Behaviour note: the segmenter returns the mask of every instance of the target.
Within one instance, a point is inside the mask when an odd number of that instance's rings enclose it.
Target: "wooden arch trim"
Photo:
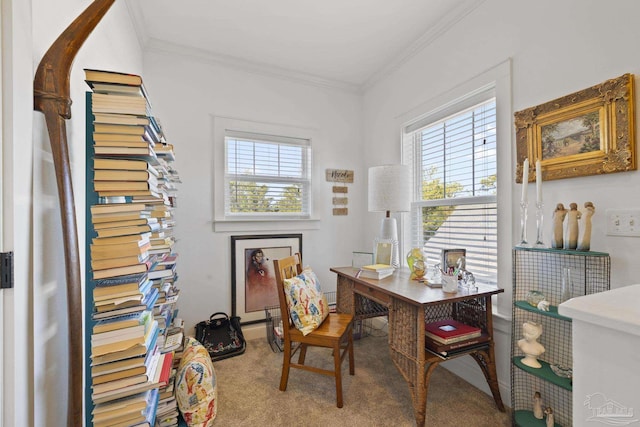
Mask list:
[[[82,312],[81,271],[76,217],[66,127],[66,120],[71,118],[70,75],[72,64],[80,48],[115,0],[94,0],[59,36],[44,55],[36,71],[34,82],[34,110],[44,113],[52,151],[60,206],[65,262],[68,314],[69,344],[69,393],[67,411],[67,426],[82,425],[83,407],[83,385],[84,359],[82,343]]]

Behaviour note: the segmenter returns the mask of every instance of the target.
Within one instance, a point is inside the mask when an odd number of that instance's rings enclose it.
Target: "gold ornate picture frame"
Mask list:
[[[535,181],[535,161],[540,160],[543,180],[550,180],[637,170],[634,107],[634,75],[628,73],[581,91],[514,113],[516,133],[517,156],[516,183],[522,183],[524,159],[529,158],[528,181]]]

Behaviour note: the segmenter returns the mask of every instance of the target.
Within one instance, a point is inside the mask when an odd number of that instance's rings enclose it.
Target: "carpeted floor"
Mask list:
[[[240,426],[415,426],[415,422],[408,385],[390,360],[386,336],[367,336],[355,342],[355,376],[348,376],[348,361],[343,362],[343,382],[344,408],[336,408],[334,378],[295,369],[291,370],[287,391],[278,390],[282,363],[282,353],[274,353],[265,340],[250,340],[245,354],[213,363],[217,374],[219,410],[214,425],[235,427]],[[498,411],[492,398],[439,365],[432,377],[428,392],[426,425],[433,426],[499,427],[511,425],[509,415]],[[308,361],[332,363],[330,350],[314,349],[308,352]]]

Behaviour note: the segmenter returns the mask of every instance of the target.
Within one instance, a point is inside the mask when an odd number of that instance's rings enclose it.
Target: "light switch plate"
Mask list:
[[[640,237],[640,209],[606,209],[607,231],[607,235],[618,236],[623,236]]]

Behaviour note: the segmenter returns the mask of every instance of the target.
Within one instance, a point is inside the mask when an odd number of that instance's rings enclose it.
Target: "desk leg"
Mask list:
[[[417,427],[425,426],[426,411],[427,389],[424,372],[426,366],[424,324],[424,309],[420,306],[412,305],[397,299],[392,299],[389,309],[389,344],[392,361],[408,383],[414,409],[414,413]],[[429,371],[433,370],[437,364],[433,364]]]
[[[494,344],[492,341],[487,352],[483,350],[474,352],[470,354],[479,365],[486,379],[491,391],[497,407],[501,412],[505,412],[505,408],[500,394],[495,362],[494,348]]]
[[[356,315],[355,310],[355,299],[353,290],[354,288],[354,282],[350,279],[338,274],[337,278],[336,301],[336,306],[337,312],[349,314]]]

